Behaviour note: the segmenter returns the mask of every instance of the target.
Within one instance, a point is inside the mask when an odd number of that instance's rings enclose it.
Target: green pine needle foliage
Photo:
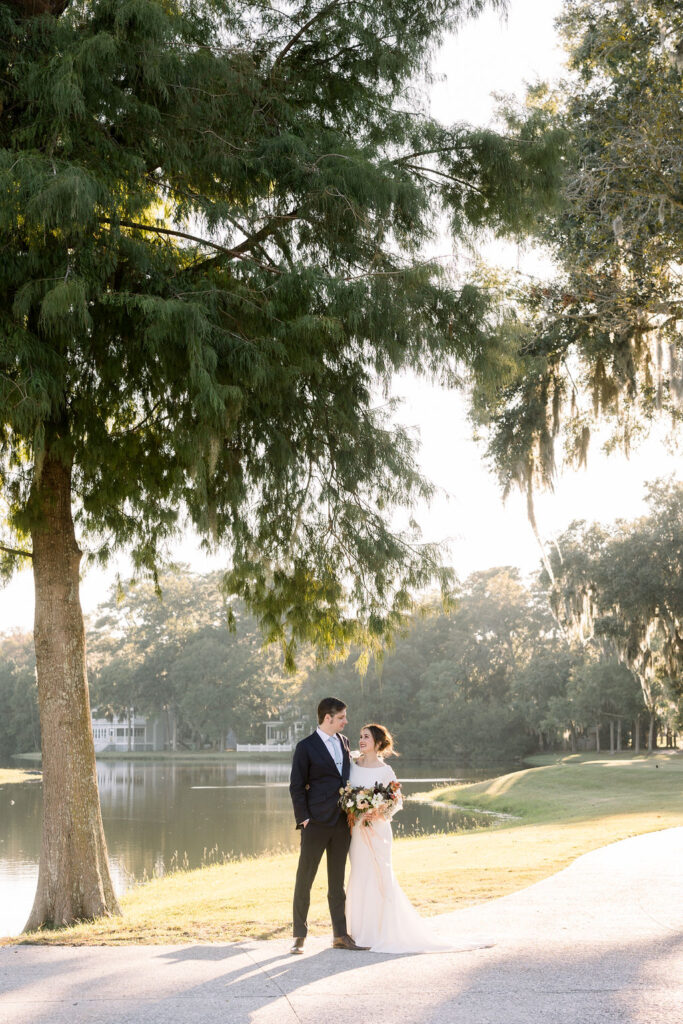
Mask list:
[[[141,572],[155,575],[167,542],[188,519],[211,545],[225,545],[229,566],[225,590],[243,597],[271,637],[285,644],[290,665],[302,639],[341,654],[353,640],[377,647],[410,613],[412,592],[436,581],[447,591],[450,577],[436,549],[394,529],[395,513],[431,493],[415,466],[415,442],[376,409],[382,385],[407,367],[456,383],[467,366],[486,364],[487,346],[500,327],[486,290],[455,283],[423,254],[445,213],[457,238],[487,228],[511,236],[528,229],[556,189],[556,146],[533,128],[523,140],[438,123],[428,115],[420,93],[434,49],[445,34],[485,5],[477,0],[378,0],[370,5],[305,1],[274,6],[255,0],[74,0],[59,14],[30,15],[0,0],[0,437],[0,483],[6,511],[6,572],[15,568],[30,531],[30,495],[47,453],[73,465],[73,498],[79,532],[92,557],[105,561],[117,548],[128,548]]]

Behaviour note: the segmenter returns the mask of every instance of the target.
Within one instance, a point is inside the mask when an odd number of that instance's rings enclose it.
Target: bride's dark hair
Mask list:
[[[362,728],[369,730],[373,737],[378,753],[385,757],[392,756],[400,756],[393,746],[393,737],[386,727],[377,723],[368,723]]]

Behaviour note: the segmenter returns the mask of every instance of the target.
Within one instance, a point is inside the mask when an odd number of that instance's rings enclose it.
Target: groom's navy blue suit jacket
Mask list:
[[[341,775],[323,740],[315,732],[297,743],[294,753],[289,787],[293,805],[297,829],[305,820],[329,826],[335,825],[341,813],[338,803],[341,789],[348,781],[350,770],[349,741],[345,736],[338,734],[342,745],[343,761]]]

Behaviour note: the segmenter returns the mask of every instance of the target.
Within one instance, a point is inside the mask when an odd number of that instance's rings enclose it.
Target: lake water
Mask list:
[[[135,881],[162,874],[178,866],[191,868],[230,857],[298,847],[288,788],[290,762],[191,763],[106,760],[97,764],[103,818],[114,883],[119,895]],[[29,915],[37,881],[42,809],[42,788],[39,782],[0,787],[0,936],[19,933]],[[394,821],[395,835],[457,830],[474,827],[473,817],[443,808],[408,802]],[[402,762],[395,765],[406,794],[423,791],[444,780],[475,778],[471,773],[449,773],[443,766],[413,765]]]

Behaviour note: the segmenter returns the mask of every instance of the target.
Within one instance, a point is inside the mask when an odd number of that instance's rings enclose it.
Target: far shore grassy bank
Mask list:
[[[177,763],[214,762],[221,763],[247,760],[291,763],[291,753],[277,752],[247,752],[202,750],[203,751],[104,751],[96,753],[96,760],[101,761],[107,760],[164,761],[173,761]],[[42,759],[40,752],[28,752],[11,756],[14,761],[34,764],[39,767]]]
[[[9,768],[11,769],[0,768],[0,786],[10,784],[21,783],[29,781],[40,781],[42,773],[38,770],[32,769],[19,769]]]
[[[394,865],[400,884],[423,916],[447,912],[513,892],[561,870],[583,853],[633,835],[683,825],[683,752],[659,751],[651,755],[589,755],[535,758],[533,767],[482,782],[445,788],[422,794],[422,798],[516,815],[482,831],[397,839],[394,845]],[[76,945],[93,944],[227,942],[250,938],[271,938],[289,935],[292,892],[297,853],[288,851],[170,875],[135,887],[122,900],[123,916],[6,941]],[[314,887],[309,923],[313,934],[329,935],[325,873],[322,865]]]
[[[527,759],[528,768],[479,782],[445,787],[414,797],[466,808],[492,811],[521,817],[525,825],[580,822],[605,822],[610,829],[614,818],[645,815],[648,821],[683,813],[683,750],[659,750],[650,754],[635,755],[627,752],[615,754],[538,755]]]

